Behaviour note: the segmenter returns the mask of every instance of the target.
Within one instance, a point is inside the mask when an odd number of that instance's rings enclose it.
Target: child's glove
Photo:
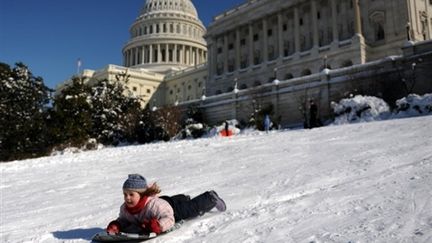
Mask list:
[[[119,225],[118,221],[115,220],[111,222],[110,221],[109,225],[108,225],[106,230],[108,234],[115,234],[120,233],[120,223]]]
[[[149,231],[153,232],[157,234],[159,234],[163,231],[161,231],[159,223],[157,219],[155,218],[150,219],[152,220],[145,220],[141,226],[147,230],[151,230]]]

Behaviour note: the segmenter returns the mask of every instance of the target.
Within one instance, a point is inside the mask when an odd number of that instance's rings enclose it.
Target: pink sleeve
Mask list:
[[[170,228],[174,226],[175,222],[174,217],[174,213],[172,208],[169,203],[162,199],[158,198],[154,198],[154,202],[152,211],[154,212],[154,216],[158,221],[162,232],[169,230]]]

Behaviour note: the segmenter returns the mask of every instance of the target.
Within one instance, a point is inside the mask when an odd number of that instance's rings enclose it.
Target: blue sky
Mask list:
[[[28,65],[34,75],[43,77],[46,85],[53,88],[59,83],[77,73],[77,61],[79,57],[82,61],[82,69],[100,69],[109,64],[122,65],[122,57],[121,50],[123,46],[129,39],[129,28],[138,15],[146,0],[75,0],[71,1],[65,0],[0,0],[0,61],[13,66],[16,62],[20,61]],[[246,1],[247,0],[192,0],[204,25],[208,26],[214,16],[222,12]]]

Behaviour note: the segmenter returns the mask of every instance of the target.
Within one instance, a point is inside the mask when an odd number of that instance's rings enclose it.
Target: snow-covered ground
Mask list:
[[[227,138],[220,137],[114,148],[0,164],[1,172],[1,242],[89,242],[93,234],[103,229],[110,220],[115,219],[122,201],[121,185],[129,173],[142,173],[150,181],[157,181],[166,195],[185,193],[194,196],[206,190],[215,189],[226,201],[229,209],[223,213],[213,212],[184,224],[180,229],[158,238],[152,242],[423,242],[432,242],[432,116],[324,127],[310,130],[289,130],[267,133],[255,132]]]

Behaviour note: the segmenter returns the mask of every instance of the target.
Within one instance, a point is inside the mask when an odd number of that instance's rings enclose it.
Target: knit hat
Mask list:
[[[147,184],[146,179],[142,176],[138,174],[129,174],[128,177],[128,179],[124,182],[123,186],[123,190],[127,190],[139,192],[144,192],[147,188]]]

